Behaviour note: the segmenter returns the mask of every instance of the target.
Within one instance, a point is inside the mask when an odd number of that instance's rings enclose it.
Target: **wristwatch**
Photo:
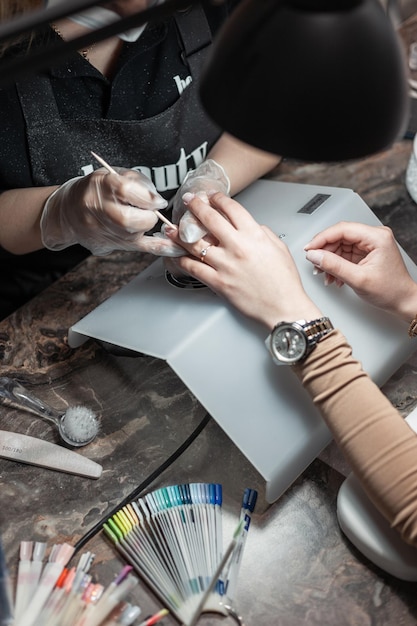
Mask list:
[[[321,339],[333,330],[333,325],[328,317],[322,317],[311,321],[301,320],[293,322],[281,322],[276,325],[266,340],[265,343],[270,352],[275,363],[291,365],[296,364],[305,359],[312,351]]]

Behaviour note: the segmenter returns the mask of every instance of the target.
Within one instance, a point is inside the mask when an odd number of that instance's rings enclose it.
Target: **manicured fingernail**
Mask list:
[[[319,250],[308,250],[306,253],[306,259],[308,260],[316,266],[320,267],[323,259],[323,251]]]
[[[190,192],[186,192],[182,197],[184,204],[187,204],[192,201],[192,200],[195,196],[196,195]]]

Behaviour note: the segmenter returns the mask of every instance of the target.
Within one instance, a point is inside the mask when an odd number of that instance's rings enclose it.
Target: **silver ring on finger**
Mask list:
[[[209,248],[212,247],[213,244],[209,244],[206,248],[202,249],[200,253],[200,260],[201,262],[205,262],[205,258],[207,255]]]

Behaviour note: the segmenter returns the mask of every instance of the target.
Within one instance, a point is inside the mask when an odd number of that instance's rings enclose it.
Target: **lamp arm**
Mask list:
[[[8,20],[0,23],[0,43],[12,38],[18,37],[23,33],[28,32],[38,27],[74,14],[87,9],[97,4],[97,0],[71,0],[64,5],[62,4],[55,5],[40,9],[30,11]]]
[[[55,66],[71,52],[89,47],[93,44],[149,22],[163,19],[170,16],[176,10],[185,9],[199,0],[167,0],[165,2],[128,16],[117,21],[73,39],[58,42],[52,46],[48,45],[21,57],[4,62],[0,61],[0,86],[16,81],[23,76],[50,66],[52,58]],[[83,8],[97,4],[97,0],[72,0],[72,3],[65,4],[65,8],[57,12],[57,7],[34,12],[24,20],[18,18],[0,26],[0,42],[9,37],[21,35],[26,31],[73,14]],[[218,0],[201,0],[201,4],[219,4]],[[19,26],[11,27],[17,21]]]

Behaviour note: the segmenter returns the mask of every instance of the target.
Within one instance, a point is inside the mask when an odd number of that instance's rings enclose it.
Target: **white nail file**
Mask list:
[[[89,459],[84,457],[80,454],[56,444],[23,434],[0,430],[0,457],[10,460],[21,462],[63,472],[97,479],[101,476],[102,470],[101,465]]]

